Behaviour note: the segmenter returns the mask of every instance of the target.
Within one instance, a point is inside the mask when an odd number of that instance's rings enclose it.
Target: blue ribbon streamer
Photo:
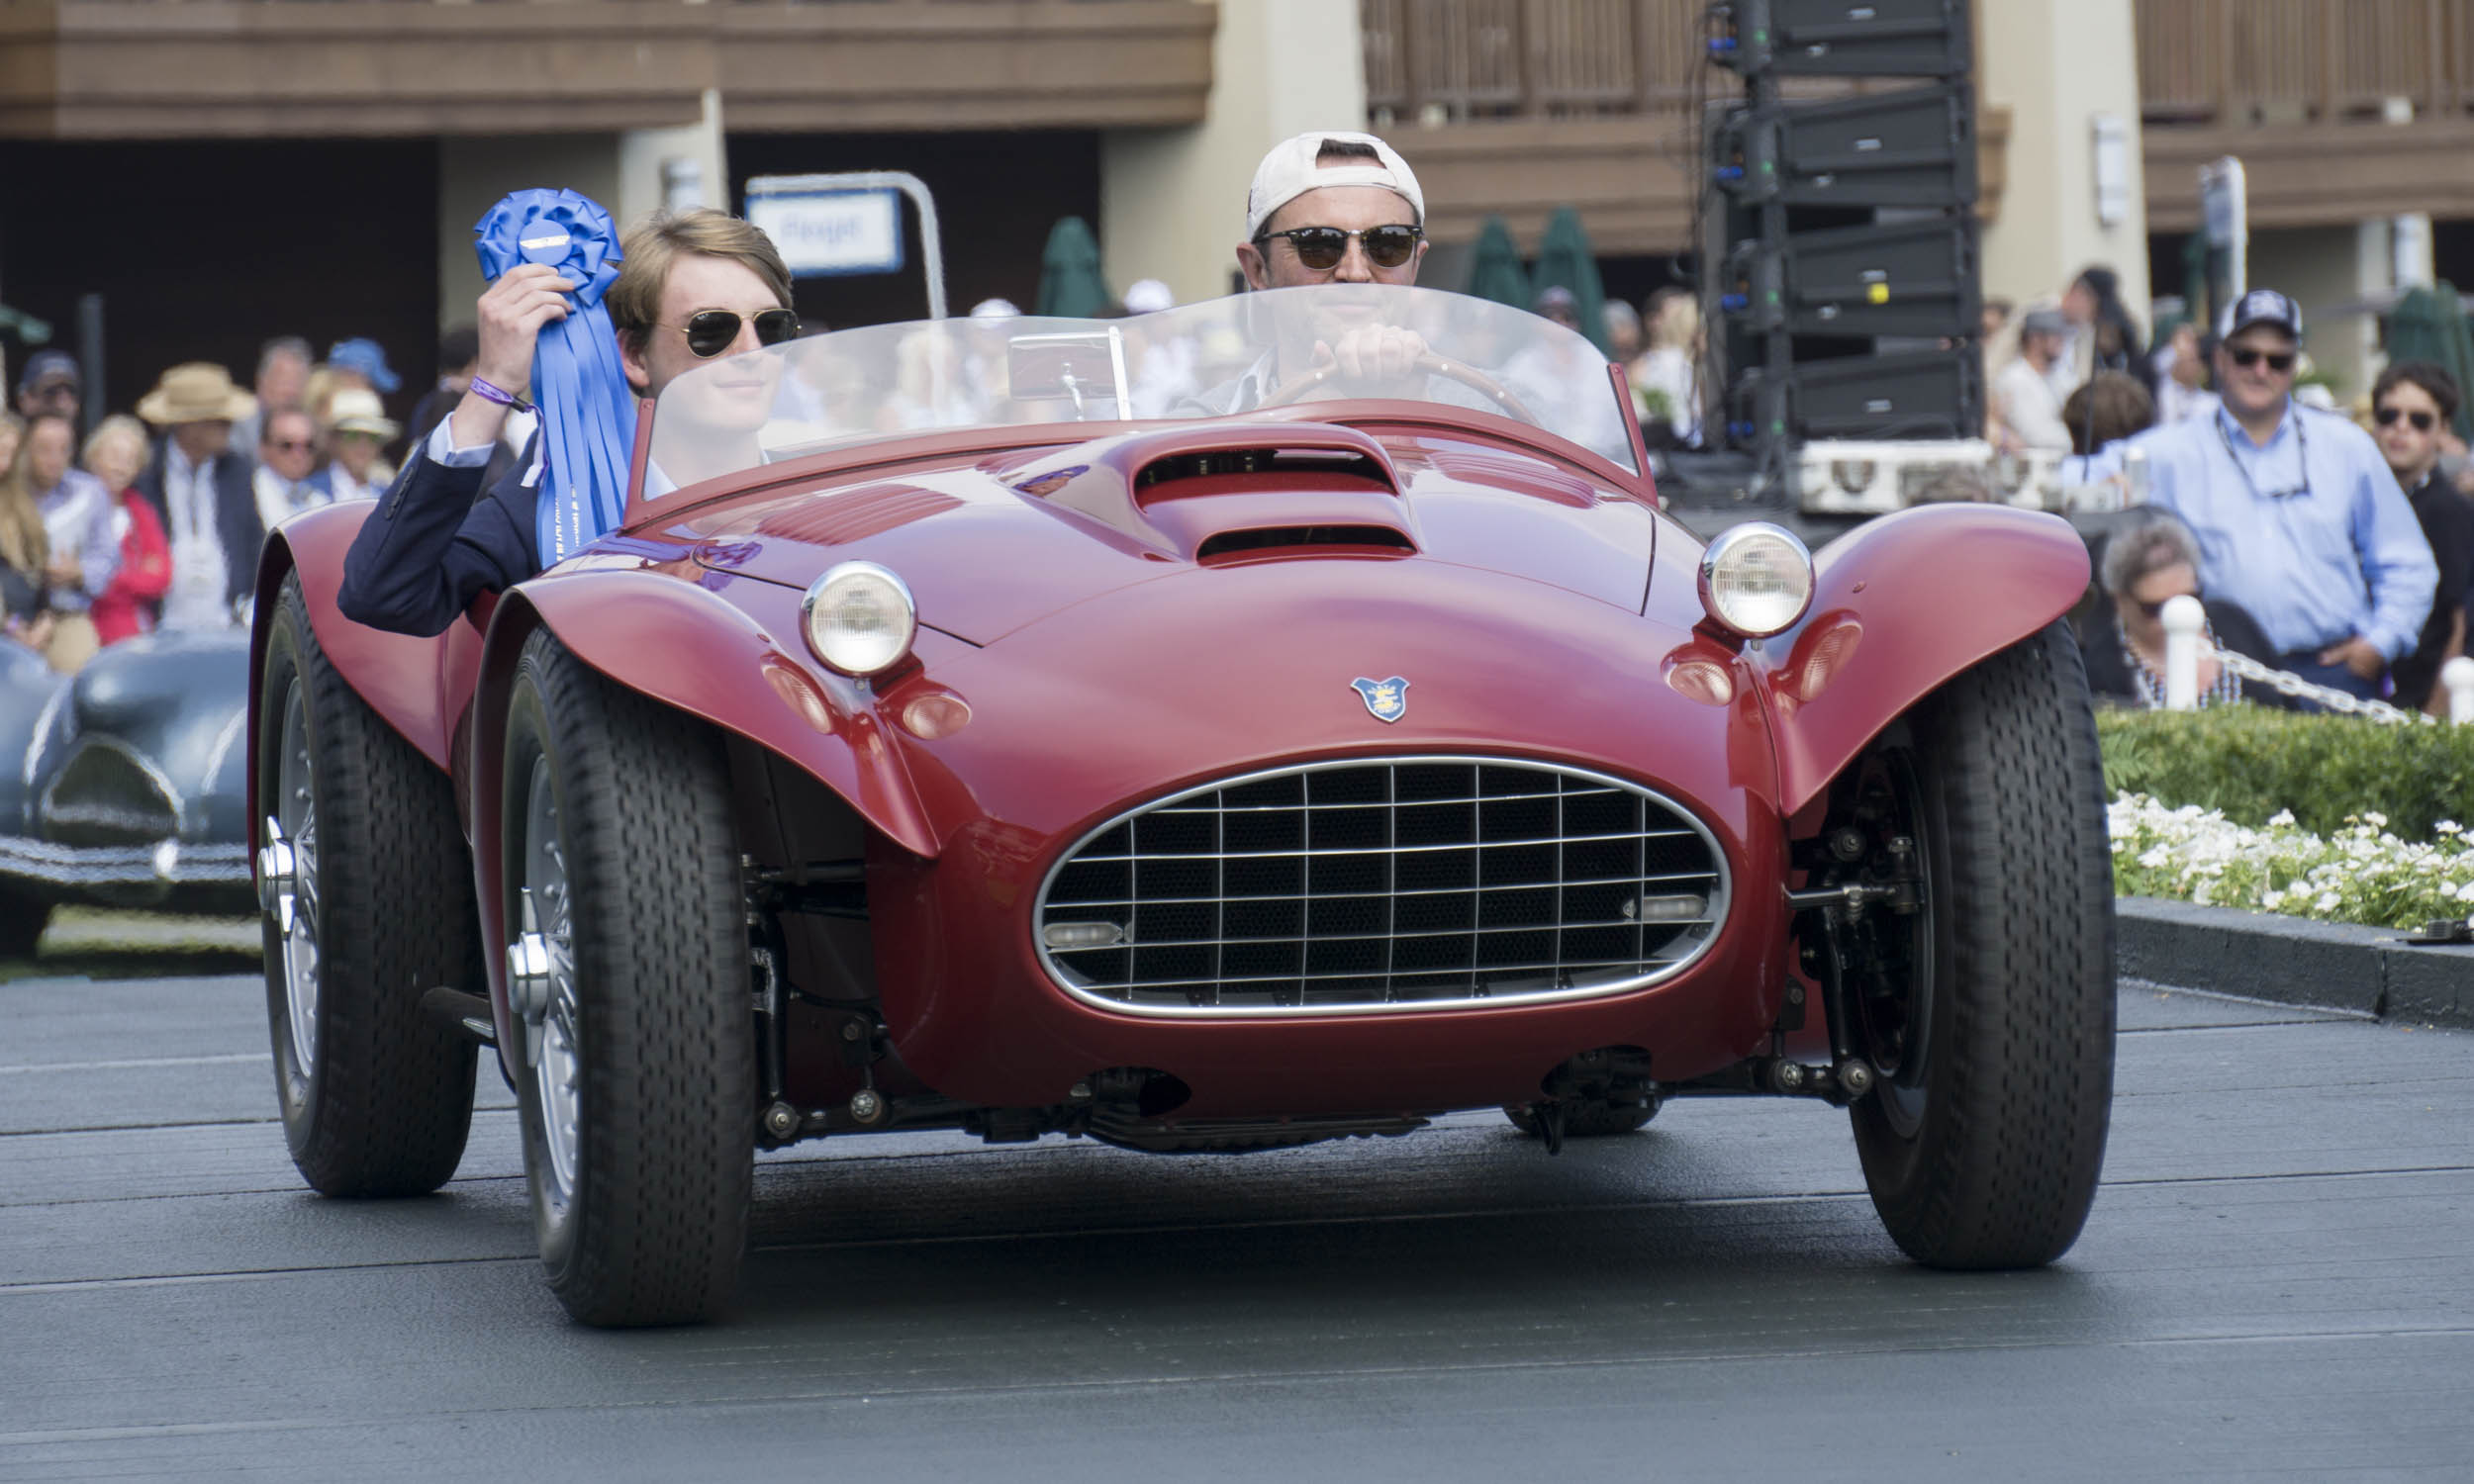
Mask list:
[[[618,238],[610,214],[592,200],[571,190],[529,189],[509,194],[474,228],[480,267],[491,283],[522,262],[544,263],[578,286],[567,295],[573,309],[565,318],[541,328],[532,373],[533,400],[539,411],[542,468],[535,536],[542,566],[551,566],[618,525],[623,517],[635,423],[633,398],[620,365],[616,334],[602,299],[618,275]]]

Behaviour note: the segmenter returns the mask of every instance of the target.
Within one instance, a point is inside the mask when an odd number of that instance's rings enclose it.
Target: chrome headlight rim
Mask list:
[[[810,583],[804,593],[801,607],[802,628],[809,648],[819,661],[836,673],[862,680],[883,674],[902,664],[912,653],[917,631],[916,603],[905,583],[890,569],[873,561],[853,560],[836,564]],[[858,665],[849,654],[834,655],[819,624],[828,593],[838,584],[855,579],[881,583],[897,601],[902,619],[899,644],[879,663]]]
[[[1749,638],[1765,638],[1787,630],[1802,620],[1812,604],[1816,585],[1810,549],[1790,530],[1768,521],[1750,521],[1727,528],[1710,542],[1699,565],[1698,591],[1701,603],[1711,620],[1733,633]],[[1803,595],[1787,617],[1771,626],[1749,625],[1730,615],[1723,607],[1717,582],[1721,566],[1756,542],[1782,542],[1793,556],[1803,575]]]

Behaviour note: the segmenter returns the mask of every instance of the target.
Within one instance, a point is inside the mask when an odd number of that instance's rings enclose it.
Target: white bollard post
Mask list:
[[[2448,696],[2448,718],[2451,724],[2474,722],[2474,658],[2460,656],[2447,661],[2442,667],[2441,680]]]
[[[2166,601],[2160,615],[2165,634],[2165,708],[2173,710],[2191,710],[2197,707],[2201,635],[2205,620],[2203,604],[2196,598],[2184,595]]]

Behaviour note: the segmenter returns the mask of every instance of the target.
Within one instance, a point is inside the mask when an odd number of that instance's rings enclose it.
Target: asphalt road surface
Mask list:
[[[260,988],[253,974],[132,979],[22,978],[0,984],[0,1478],[1119,1480],[2474,1478],[2474,1038],[2124,986],[2119,1089],[2106,1184],[2078,1248],[2048,1271],[1985,1276],[1931,1273],[1904,1262],[1874,1223],[1843,1115],[1813,1103],[1674,1103],[1644,1133],[1546,1156],[1492,1116],[1465,1116],[1412,1138],[1227,1159],[1145,1157],[1075,1142],[991,1150],[942,1134],[813,1146],[763,1159],[740,1312],[729,1324],[661,1333],[595,1333],[568,1325],[537,1276],[510,1098],[490,1074],[461,1175],[438,1197],[379,1204],[325,1201],[300,1187],[275,1122]]]

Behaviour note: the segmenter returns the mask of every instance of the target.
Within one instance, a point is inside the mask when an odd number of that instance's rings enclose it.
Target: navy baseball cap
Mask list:
[[[74,357],[63,350],[46,349],[37,352],[26,361],[17,390],[22,394],[51,382],[64,381],[73,387],[82,389],[82,373]]]
[[[2303,323],[2301,311],[2289,297],[2273,289],[2254,289],[2241,296],[2227,313],[2220,328],[2220,339],[2228,339],[2247,328],[2267,325],[2278,328],[2297,341],[2303,337]]]

